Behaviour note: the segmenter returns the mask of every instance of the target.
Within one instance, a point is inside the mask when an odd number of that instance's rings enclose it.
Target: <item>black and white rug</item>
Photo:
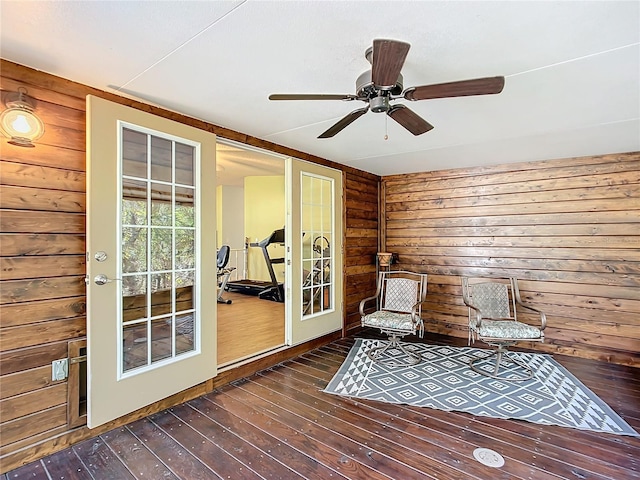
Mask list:
[[[447,411],[462,411],[480,416],[526,420],[530,422],[625,435],[640,436],[625,421],[568,371],[549,355],[515,352],[510,352],[532,366],[535,373],[533,379],[521,382],[510,382],[493,379],[473,372],[469,367],[469,361],[478,356],[486,356],[490,351],[484,349],[413,344],[404,344],[421,353],[424,361],[414,366],[402,365],[388,366],[372,362],[365,353],[370,348],[378,344],[379,340],[357,339],[343,364],[323,391],[333,394],[387,402],[434,408]]]

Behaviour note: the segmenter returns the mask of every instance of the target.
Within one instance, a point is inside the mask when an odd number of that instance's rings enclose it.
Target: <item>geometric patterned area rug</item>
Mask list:
[[[448,411],[463,411],[474,415],[508,419],[518,419],[540,424],[555,425],[593,431],[635,436],[640,436],[634,429],[567,370],[549,355],[518,352],[509,352],[533,367],[534,376],[531,380],[519,382],[502,381],[478,374],[469,368],[469,361],[479,356],[487,356],[490,350],[465,347],[439,346],[415,343],[403,344],[422,355],[422,362],[412,366],[401,364],[390,366],[372,362],[366,354],[366,350],[379,344],[379,340],[357,339],[355,344],[336,374],[323,391],[332,394],[393,403],[427,407]],[[401,353],[390,351],[391,355]]]

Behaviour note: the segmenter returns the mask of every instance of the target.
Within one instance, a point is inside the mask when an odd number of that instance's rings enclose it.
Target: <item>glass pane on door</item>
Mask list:
[[[303,172],[301,179],[301,189],[300,196],[301,200],[302,252],[303,279],[302,288],[302,317],[314,316],[333,309],[332,277],[333,261],[332,239],[334,235],[333,228],[333,198],[334,190],[333,179],[318,176]]]
[[[126,127],[122,133],[121,221],[120,230],[122,261],[120,266],[122,318],[121,325],[121,373],[141,371],[160,362],[167,362],[196,350],[198,344],[197,337],[196,292],[197,264],[195,208],[196,189],[194,185],[195,147],[157,134]]]

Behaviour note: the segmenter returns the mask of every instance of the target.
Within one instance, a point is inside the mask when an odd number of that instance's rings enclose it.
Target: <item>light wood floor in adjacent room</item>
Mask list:
[[[218,352],[217,357],[218,367],[269,350],[282,346],[285,340],[285,304],[258,298],[260,297],[231,292],[224,292],[223,298],[232,300],[231,304],[218,303],[217,329],[218,337]]]

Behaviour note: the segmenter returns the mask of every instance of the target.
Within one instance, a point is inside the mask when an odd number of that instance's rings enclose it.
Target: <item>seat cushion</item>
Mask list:
[[[385,328],[390,328],[396,330],[400,330],[415,333],[415,327],[411,319],[412,318],[411,314],[400,313],[385,311],[377,311],[367,315],[362,318],[362,325],[384,329]]]
[[[537,328],[517,321],[505,320],[507,321],[491,320],[482,320],[478,333],[480,337],[515,339],[536,339],[541,338],[541,331]]]

